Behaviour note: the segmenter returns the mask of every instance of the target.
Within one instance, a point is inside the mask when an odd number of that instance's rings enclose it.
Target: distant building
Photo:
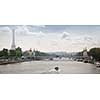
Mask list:
[[[89,58],[87,49],[85,48],[83,51],[83,56],[84,62],[88,62]]]
[[[86,48],[83,52],[83,58],[87,58],[88,57],[88,53]]]
[[[29,56],[32,56],[33,53],[31,47],[29,51],[28,50]]]
[[[33,53],[31,49],[28,50],[24,52],[23,51],[23,56],[26,57],[32,57],[33,55]]]

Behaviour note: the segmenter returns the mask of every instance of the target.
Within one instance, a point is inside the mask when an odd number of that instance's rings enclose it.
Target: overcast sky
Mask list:
[[[0,49],[5,48],[11,49],[12,35],[12,29],[14,29],[16,30],[15,35],[16,35],[15,40],[16,40],[16,44],[17,48],[19,45],[23,50],[27,50],[31,48],[33,49],[35,48],[41,51],[59,51],[74,52],[82,50],[86,47],[89,49],[93,47],[100,47],[100,26],[98,25],[64,25],[0,25]]]

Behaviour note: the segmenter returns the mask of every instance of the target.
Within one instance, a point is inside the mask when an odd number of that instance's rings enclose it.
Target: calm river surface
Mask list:
[[[42,73],[46,74],[50,74],[51,73],[52,75],[52,72],[49,71],[55,68],[54,67],[58,66],[60,69],[59,73],[62,74],[99,74],[100,72],[100,68],[96,68],[96,66],[91,64],[79,62],[73,61],[29,61],[31,62],[26,62],[14,64],[2,65],[0,65],[0,73],[3,74],[44,74]]]

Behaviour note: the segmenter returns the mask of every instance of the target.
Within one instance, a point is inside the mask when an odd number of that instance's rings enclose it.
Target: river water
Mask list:
[[[59,73],[62,74],[99,74],[100,72],[100,68],[96,68],[96,66],[95,65],[81,62],[71,61],[29,61],[31,62],[26,62],[14,64],[2,65],[0,65],[0,74],[52,74],[52,72],[53,71],[49,71],[54,69],[54,67],[58,66],[60,69]],[[54,72],[53,72],[54,75],[56,73]]]

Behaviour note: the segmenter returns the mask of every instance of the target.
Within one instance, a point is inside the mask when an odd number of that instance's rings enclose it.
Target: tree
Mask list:
[[[1,50],[0,52],[0,57],[4,56],[3,55],[3,52]]]
[[[19,57],[19,59],[22,55],[22,50],[19,46],[17,49],[16,47],[16,57]]]
[[[9,50],[9,56],[12,57],[16,57],[16,50]]]
[[[4,57],[8,57],[8,49],[5,49],[4,47],[3,51],[3,55]]]
[[[93,57],[93,59],[97,60],[95,61],[100,61],[100,48],[92,48],[91,50],[90,48],[89,55]]]
[[[2,48],[4,49],[0,51],[0,57],[2,57],[7,58],[8,56],[8,49]]]

